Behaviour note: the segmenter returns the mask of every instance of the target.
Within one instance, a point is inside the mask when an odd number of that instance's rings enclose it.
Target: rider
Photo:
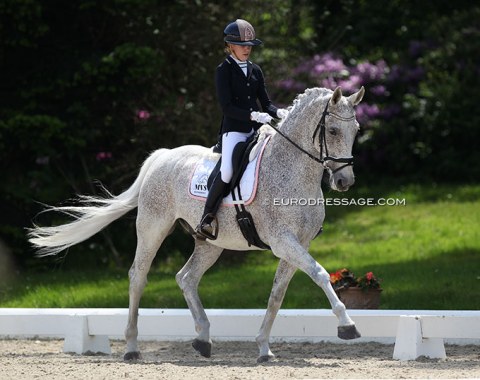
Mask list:
[[[225,50],[228,55],[226,59],[216,68],[215,79],[217,98],[223,112],[221,131],[221,142],[220,146],[222,155],[220,173],[215,178],[209,191],[201,221],[196,228],[197,238],[202,239],[208,238],[212,240],[216,238],[214,231],[213,221],[233,175],[232,156],[234,148],[237,143],[245,141],[264,124],[270,122],[273,117],[284,118],[288,112],[273,105],[268,95],[262,70],[259,66],[248,60],[253,46],[261,45],[263,41],[256,39],[254,27],[246,20],[239,19],[227,25],[224,31]],[[256,101],[261,104],[261,110]]]

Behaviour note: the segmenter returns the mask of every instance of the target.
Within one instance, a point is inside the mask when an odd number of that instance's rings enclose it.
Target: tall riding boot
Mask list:
[[[209,191],[206,202],[202,218],[200,224],[197,226],[195,231],[198,239],[204,240],[207,238],[211,240],[216,240],[218,233],[218,223],[216,215],[224,196],[224,192],[229,184],[222,181],[220,172],[218,173],[213,182]]]

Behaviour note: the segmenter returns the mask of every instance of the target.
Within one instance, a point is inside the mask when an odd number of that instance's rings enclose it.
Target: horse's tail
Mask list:
[[[147,173],[157,159],[165,150],[161,149],[152,153],[146,160],[142,166],[139,174],[134,183],[125,191],[118,196],[114,196],[105,189],[106,197],[84,196],[79,196],[79,201],[80,205],[76,206],[55,207],[49,206],[42,212],[51,211],[61,212],[74,218],[73,221],[59,226],[47,227],[40,227],[36,225],[28,231],[29,242],[35,247],[39,249],[37,253],[39,256],[54,255],[67,248],[86,240],[100,231],[112,222],[138,206],[138,197],[142,184]]]

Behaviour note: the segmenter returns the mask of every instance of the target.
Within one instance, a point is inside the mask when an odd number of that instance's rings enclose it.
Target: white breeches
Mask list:
[[[233,168],[232,159],[233,151],[235,147],[239,142],[243,142],[247,140],[254,132],[253,128],[249,133],[235,132],[227,132],[222,135],[222,159],[220,171],[221,171],[221,178],[224,183],[229,183],[233,176]]]

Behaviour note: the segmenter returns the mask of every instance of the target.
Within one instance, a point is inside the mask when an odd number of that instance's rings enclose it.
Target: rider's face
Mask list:
[[[235,58],[241,61],[247,61],[249,57],[252,50],[252,46],[246,46],[231,44],[229,44],[229,47],[232,54]]]

